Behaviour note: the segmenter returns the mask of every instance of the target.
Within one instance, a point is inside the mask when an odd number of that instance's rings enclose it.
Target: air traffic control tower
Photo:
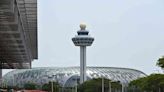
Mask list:
[[[80,24],[80,28],[82,28],[78,31],[77,32],[78,36],[77,34],[76,36],[72,38],[72,40],[75,45],[76,46],[80,46],[80,81],[81,85],[85,80],[86,82],[86,46],[91,46],[94,40],[94,38],[88,35],[89,33],[90,32],[86,30],[86,24],[82,24],[84,23]]]

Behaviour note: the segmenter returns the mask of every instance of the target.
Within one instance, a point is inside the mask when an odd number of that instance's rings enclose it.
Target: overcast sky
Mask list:
[[[155,72],[160,69],[155,65],[158,58],[164,55],[164,0],[38,0],[38,39],[39,59],[34,61],[32,67],[46,67],[51,66],[55,67],[72,66],[79,66],[79,47],[75,47],[71,39],[71,38],[75,36],[81,22],[85,22],[89,31],[91,36],[95,37],[95,41],[93,42],[92,46],[87,48],[87,66],[96,66],[119,67],[124,67],[136,69],[140,70],[148,74]]]

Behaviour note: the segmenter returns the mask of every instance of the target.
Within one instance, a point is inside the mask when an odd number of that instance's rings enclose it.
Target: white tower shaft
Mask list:
[[[86,81],[86,46],[80,46],[80,84],[81,84]]]

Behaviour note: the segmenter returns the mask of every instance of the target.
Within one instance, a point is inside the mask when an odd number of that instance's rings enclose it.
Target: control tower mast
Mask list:
[[[89,33],[88,29],[87,31],[86,28],[86,24],[80,24],[80,28],[82,28],[78,31],[77,32],[78,36],[77,34],[76,36],[72,38],[72,40],[75,45],[76,46],[80,46],[80,82],[81,84],[86,81],[86,48],[87,46],[91,46],[94,40],[94,38],[88,35]]]

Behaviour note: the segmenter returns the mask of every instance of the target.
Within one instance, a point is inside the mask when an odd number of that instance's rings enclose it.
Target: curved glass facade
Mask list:
[[[26,69],[16,70],[12,71],[3,76],[3,83],[7,83],[6,84],[11,86],[15,85],[20,86],[24,84],[29,82],[36,83],[41,85],[49,82],[50,81],[55,81],[59,83],[60,83],[61,86],[67,87],[71,87],[75,86],[75,84],[79,81],[80,77],[79,78],[80,72],[80,71],[79,67],[43,67],[41,68]],[[88,80],[94,78],[106,78],[115,81],[120,81],[121,83],[128,84],[129,82],[138,78],[146,76],[146,74],[138,70],[126,68],[107,67],[87,67],[87,78]]]

